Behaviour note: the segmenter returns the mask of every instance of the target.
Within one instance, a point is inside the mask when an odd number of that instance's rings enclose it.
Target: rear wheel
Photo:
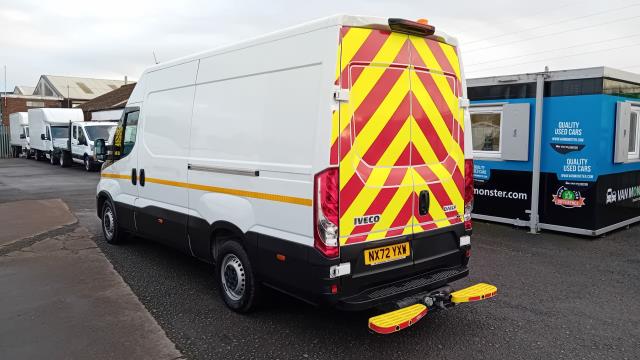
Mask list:
[[[108,244],[118,244],[122,242],[124,237],[123,233],[120,229],[118,221],[114,207],[110,200],[106,200],[103,205],[102,210],[102,228],[104,237]]]
[[[218,280],[220,294],[227,306],[234,311],[241,313],[246,313],[254,310],[258,303],[260,290],[260,287],[256,280],[252,266],[246,253],[240,244],[234,241],[227,241],[220,248],[216,263],[216,272]]]

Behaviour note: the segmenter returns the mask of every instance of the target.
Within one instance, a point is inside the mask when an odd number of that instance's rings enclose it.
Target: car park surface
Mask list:
[[[367,329],[367,320],[375,311],[350,313],[317,308],[268,290],[262,308],[248,315],[239,315],[228,310],[217,293],[212,267],[164,246],[137,238],[119,246],[108,245],[103,240],[98,219],[95,215],[95,187],[99,175],[84,172],[80,167],[66,169],[27,159],[0,160],[0,202],[28,199],[61,198],[95,239],[99,248],[186,358],[195,359],[218,358],[397,358],[420,359],[426,358],[573,359],[640,358],[640,308],[637,300],[640,295],[640,249],[638,242],[640,227],[635,226],[595,239],[567,236],[549,232],[533,235],[508,226],[476,222],[472,238],[471,275],[454,284],[458,288],[484,281],[490,281],[500,289],[497,297],[474,305],[461,305],[452,310],[430,314],[411,328],[390,336],[373,335]]]

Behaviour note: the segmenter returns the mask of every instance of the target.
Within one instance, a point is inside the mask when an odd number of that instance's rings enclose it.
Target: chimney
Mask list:
[[[126,75],[124,77],[124,85],[127,85],[128,83],[128,79]]]

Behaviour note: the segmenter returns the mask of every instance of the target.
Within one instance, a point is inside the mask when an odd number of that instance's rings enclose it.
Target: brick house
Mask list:
[[[17,112],[25,112],[29,109],[34,108],[40,108],[45,107],[49,108],[53,107],[55,108],[62,107],[63,98],[52,96],[20,95],[22,94],[2,94],[0,97],[0,107],[1,121],[2,125],[9,126],[9,114]]]

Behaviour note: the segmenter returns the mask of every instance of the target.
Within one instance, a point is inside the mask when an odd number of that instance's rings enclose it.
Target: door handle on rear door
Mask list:
[[[134,186],[137,184],[137,176],[136,169],[134,168],[132,168],[131,175],[131,181]]]
[[[427,215],[429,211],[430,199],[430,193],[426,190],[424,190],[420,192],[419,197],[419,213],[422,217],[423,216]]]
[[[144,169],[141,169],[140,172],[140,177],[139,181],[141,186],[144,186],[145,184],[145,173]]]

